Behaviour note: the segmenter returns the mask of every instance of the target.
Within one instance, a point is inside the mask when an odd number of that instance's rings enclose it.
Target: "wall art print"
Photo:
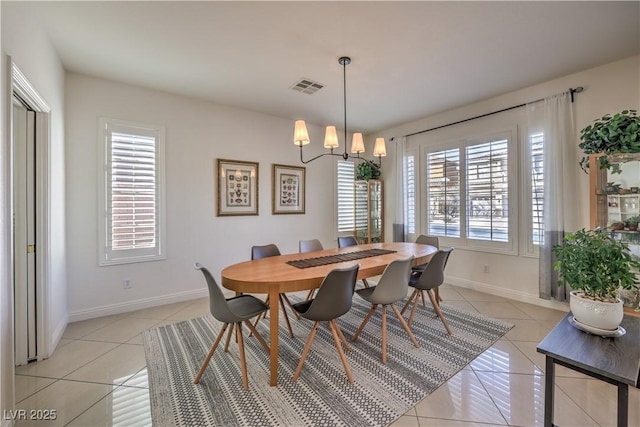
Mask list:
[[[218,185],[217,189],[218,197],[217,216],[258,215],[258,163],[254,162],[219,159],[217,161],[217,169]]]
[[[286,165],[273,164],[272,169],[272,214],[305,214],[305,176],[306,168]]]

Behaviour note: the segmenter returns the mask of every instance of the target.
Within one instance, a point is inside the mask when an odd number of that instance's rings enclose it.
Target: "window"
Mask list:
[[[411,153],[406,156],[406,167],[405,171],[406,187],[406,198],[407,196],[406,205],[407,227],[406,233],[412,235],[416,233],[416,188],[415,184],[416,166],[416,158],[415,154]]]
[[[544,171],[543,167],[544,163],[543,157],[544,151],[544,136],[541,132],[529,135],[529,150],[531,174],[531,240],[534,245],[539,245],[543,243],[544,193]]]
[[[354,193],[354,187],[355,171],[353,162],[342,160],[337,160],[337,216],[338,222],[337,227],[339,233],[344,232],[353,232],[355,228]]]
[[[509,237],[508,208],[508,140],[502,139],[489,142],[467,146],[466,151],[467,188],[466,192],[467,218],[467,237],[472,239],[507,242]]]
[[[460,237],[460,150],[456,148],[427,154],[427,161],[428,229],[428,235]]]
[[[441,149],[426,152],[426,181],[427,233],[431,235],[461,239],[463,244],[481,247],[512,251],[515,234],[512,230],[514,221],[510,216],[511,185],[510,179],[512,167],[510,157],[511,131],[480,139],[460,141]]]
[[[164,231],[164,127],[135,124],[109,119],[100,119],[101,160],[100,201],[100,265],[147,261],[165,258]]]

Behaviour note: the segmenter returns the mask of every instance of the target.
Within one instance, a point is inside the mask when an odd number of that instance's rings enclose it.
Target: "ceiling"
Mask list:
[[[291,119],[303,118],[311,123],[343,125],[343,72],[337,58],[350,55],[352,63],[346,67],[347,93],[347,117],[349,131],[372,132],[640,53],[640,2],[399,2],[271,2],[157,1],[129,2],[54,2],[30,4],[39,13],[66,70],[146,87]],[[301,77],[324,83],[325,87],[311,96],[290,89]]]

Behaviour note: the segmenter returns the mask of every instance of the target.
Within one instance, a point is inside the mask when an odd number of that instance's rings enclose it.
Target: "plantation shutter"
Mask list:
[[[532,216],[532,244],[539,245],[543,243],[544,227],[543,228],[544,208],[544,134],[540,133],[530,135],[531,177],[531,188],[532,204],[531,208]]]
[[[485,143],[471,145],[466,148],[467,200],[467,236],[472,239],[507,242],[509,238],[508,203],[508,139],[502,139]]]
[[[355,228],[355,211],[354,182],[355,174],[354,163],[349,161],[339,160],[337,162],[337,204],[338,232],[352,232]]]
[[[434,152],[427,154],[427,183],[428,205],[428,234],[438,236],[460,237],[460,149],[455,148],[447,150]]]
[[[111,178],[108,191],[109,197],[107,219],[109,224],[108,231],[108,244],[110,250],[141,249],[155,247],[157,240],[156,218],[157,212],[156,157],[156,138],[152,136],[143,136],[112,132],[110,136],[111,155],[109,164]]]

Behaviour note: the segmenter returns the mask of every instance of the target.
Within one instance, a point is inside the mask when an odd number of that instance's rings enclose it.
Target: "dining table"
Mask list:
[[[359,264],[358,280],[381,275],[387,265],[395,260],[414,256],[413,266],[426,263],[437,250],[435,246],[403,242],[375,243],[303,253],[288,254],[241,262],[224,268],[221,273],[221,282],[224,287],[234,291],[238,294],[267,294],[271,302],[269,310],[270,318],[270,386],[277,386],[278,381],[279,303],[279,294],[311,290],[320,287],[323,280],[332,269],[343,268]],[[371,252],[379,254],[349,261],[338,261],[341,259],[363,255]],[[317,264],[326,260],[335,262],[309,267],[308,264]],[[291,264],[304,264],[303,268]]]

